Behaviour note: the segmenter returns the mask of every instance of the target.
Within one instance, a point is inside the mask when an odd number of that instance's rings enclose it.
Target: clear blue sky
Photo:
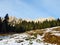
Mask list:
[[[0,16],[3,17],[4,17],[7,12],[10,16],[14,16],[20,18],[29,18],[34,19],[42,17],[53,17],[57,18],[60,17],[60,0],[0,0]]]

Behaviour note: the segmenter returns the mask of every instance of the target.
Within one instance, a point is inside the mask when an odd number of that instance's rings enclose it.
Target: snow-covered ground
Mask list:
[[[41,35],[37,35],[37,38],[35,38],[34,36],[31,36],[28,34],[27,33],[21,33],[21,34],[13,34],[13,35],[8,35],[8,36],[0,36],[0,45],[56,45],[56,44],[49,44],[49,43],[45,43],[45,42],[44,43],[42,38],[46,32],[52,32],[52,34],[57,35],[57,36],[60,36],[60,33],[58,33],[57,31],[52,31],[53,28],[47,28],[47,29],[45,29],[46,31],[44,32],[44,34],[41,36]],[[31,38],[30,40],[29,38]],[[55,27],[54,27],[55,28]],[[33,37],[33,38],[32,37]]]

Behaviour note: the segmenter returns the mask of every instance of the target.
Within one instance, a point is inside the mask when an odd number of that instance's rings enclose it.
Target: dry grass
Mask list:
[[[60,27],[56,28],[53,29],[51,30],[60,31]]]
[[[36,30],[36,33],[42,36],[44,33],[44,31],[42,30]]]
[[[0,36],[5,36],[15,34],[17,33],[12,33],[14,32],[10,33],[4,33],[0,34]]]
[[[29,35],[37,35],[38,34],[42,36],[44,32],[44,30],[36,30],[27,32]]]
[[[44,42],[47,42],[48,43],[60,45],[60,36],[51,35],[51,33],[49,32],[47,33],[46,33],[44,37],[42,38],[44,38]]]
[[[0,34],[0,36],[6,36],[10,34],[8,34]]]

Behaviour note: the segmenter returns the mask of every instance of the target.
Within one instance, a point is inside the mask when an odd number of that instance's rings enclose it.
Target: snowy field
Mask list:
[[[52,35],[60,36],[60,33],[57,33],[60,31],[54,31],[56,30],[52,31],[53,28],[57,28],[58,27],[55,27],[51,28],[46,28],[44,31],[43,35],[41,35],[37,34],[36,38],[34,35],[30,35],[27,33],[15,34],[4,36],[0,36],[0,45],[56,45],[58,44],[53,44],[47,43],[43,41],[44,39],[43,38],[45,34],[45,33],[50,32],[52,32]]]

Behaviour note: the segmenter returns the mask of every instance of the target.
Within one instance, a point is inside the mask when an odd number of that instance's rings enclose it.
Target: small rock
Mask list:
[[[17,43],[25,42],[23,40],[16,40]]]
[[[4,39],[0,39],[0,41],[2,40]]]
[[[37,39],[36,42],[40,43],[42,41],[39,39]]]
[[[25,40],[30,40],[30,37],[26,37]]]

